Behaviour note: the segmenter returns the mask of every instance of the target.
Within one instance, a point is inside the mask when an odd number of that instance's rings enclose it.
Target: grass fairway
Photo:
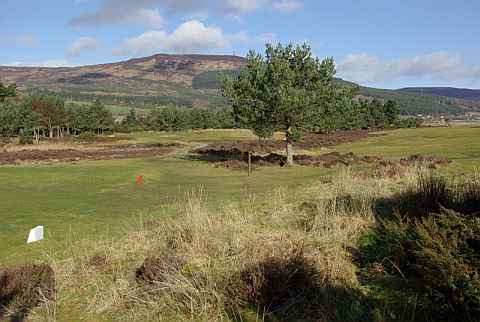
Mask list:
[[[414,154],[430,155],[440,157],[445,157],[453,161],[450,165],[444,167],[441,171],[448,174],[456,174],[472,172],[478,170],[480,166],[480,128],[461,126],[444,128],[434,128],[402,129],[384,132],[386,135],[373,136],[364,140],[340,145],[333,149],[340,152],[352,152],[356,154],[370,155],[374,155],[388,158],[397,159]]]
[[[301,185],[306,186],[322,177],[334,173],[334,169],[299,167],[289,169],[273,167],[258,169],[250,179],[244,171],[218,168],[204,162],[189,160],[183,157],[186,149],[182,148],[176,155],[133,159],[96,161],[85,161],[74,164],[30,165],[0,167],[0,236],[2,247],[0,251],[0,263],[11,263],[40,257],[45,252],[63,251],[67,242],[83,238],[93,239],[108,236],[114,236],[125,231],[127,225],[138,224],[145,218],[173,214],[177,201],[185,197],[185,193],[203,187],[209,206],[220,206],[227,201],[244,201],[253,193],[259,197],[279,186],[293,188]],[[368,139],[338,146],[334,150],[362,155],[375,155],[396,159],[416,153],[447,157],[455,162],[440,170],[451,174],[468,173],[480,166],[480,128],[453,127],[445,128],[404,129],[385,132],[385,136],[373,136]],[[191,147],[212,142],[255,138],[248,130],[206,130],[177,133],[159,133],[147,132],[136,134],[137,142],[150,143],[166,141],[180,141]],[[29,245],[25,245],[28,229],[41,224],[45,226],[47,241]],[[143,186],[135,185],[135,177],[140,174],[144,175],[145,179]]]
[[[3,246],[0,250],[0,263],[11,262],[38,257],[43,253],[62,249],[67,241],[82,238],[95,238],[118,234],[125,230],[126,225],[140,224],[142,219],[173,213],[177,200],[184,198],[186,193],[203,187],[209,206],[221,206],[225,200],[241,201],[247,199],[251,193],[260,194],[271,191],[277,186],[295,186],[313,181],[328,173],[327,169],[311,168],[285,169],[275,168],[267,168],[256,171],[254,176],[249,178],[244,171],[235,171],[214,167],[208,164],[171,157],[158,157],[154,158],[82,162],[76,165],[68,164],[4,167],[0,168],[0,195],[2,199],[0,213],[1,220],[0,233]],[[25,245],[28,229],[40,224],[45,226],[47,241],[35,244]],[[135,185],[135,177],[139,174],[144,175],[144,184],[140,186]]]

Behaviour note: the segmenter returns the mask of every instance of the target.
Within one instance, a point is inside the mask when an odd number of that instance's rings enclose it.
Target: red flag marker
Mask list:
[[[136,183],[137,185],[141,185],[143,182],[143,175],[138,175],[136,178]]]

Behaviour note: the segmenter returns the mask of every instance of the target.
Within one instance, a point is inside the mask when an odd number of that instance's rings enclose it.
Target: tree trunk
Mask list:
[[[53,138],[54,134],[53,132],[53,128],[51,127],[49,127],[49,138]]]
[[[294,162],[293,161],[293,153],[294,155],[293,143],[291,139],[287,138],[286,141],[286,148],[287,162],[287,166],[293,166]]]

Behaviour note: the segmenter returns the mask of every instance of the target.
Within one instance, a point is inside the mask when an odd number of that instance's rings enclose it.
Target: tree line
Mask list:
[[[196,109],[169,107],[154,109],[147,115],[137,114],[133,108],[122,120],[115,120],[112,114],[103,103],[97,100],[90,104],[67,103],[59,96],[48,94],[34,94],[21,98],[17,96],[16,90],[4,92],[4,88],[15,89],[14,85],[6,87],[0,83],[0,90],[4,98],[0,102],[0,136],[7,137],[20,137],[22,142],[29,143],[46,138],[54,138],[68,136],[76,136],[86,133],[94,135],[112,131],[126,132],[147,130],[162,131],[175,131],[191,129],[226,128],[235,128],[236,126],[232,113],[227,109],[216,111],[201,109]]]
[[[52,95],[30,96],[19,99],[12,93],[9,97],[0,102],[0,135],[4,137],[20,137],[21,143],[32,143],[33,140],[38,141],[43,138],[49,138],[62,137],[72,135],[78,135],[87,132],[93,134],[100,134],[113,129],[115,124],[114,119],[110,111],[98,100],[87,106],[75,104],[67,104],[60,98]]]
[[[162,131],[174,131],[194,129],[209,129],[234,128],[238,127],[230,110],[226,109],[218,111],[214,111],[203,109],[191,109],[172,107],[165,107],[167,108],[153,109],[148,115],[141,115],[136,113],[134,109],[131,109],[128,114],[117,126],[117,130],[126,132],[143,130]]]

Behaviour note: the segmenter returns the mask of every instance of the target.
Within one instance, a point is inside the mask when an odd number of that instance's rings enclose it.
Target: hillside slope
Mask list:
[[[480,89],[467,89],[463,88],[441,87],[411,87],[407,88],[403,88],[398,91],[420,94],[423,95],[432,95],[441,96],[463,100],[478,101],[480,102]]]
[[[7,83],[16,83],[23,92],[39,91],[54,92],[68,100],[79,101],[91,101],[99,97],[105,104],[149,108],[168,105],[187,107],[222,108],[226,106],[226,102],[218,92],[219,85],[217,79],[220,72],[234,76],[245,63],[245,59],[237,56],[217,55],[173,55],[160,54],[142,58],[137,58],[122,62],[76,67],[53,68],[0,66],[0,80]],[[459,90],[453,89],[419,94],[413,89],[389,90],[359,86],[361,96],[374,97],[385,100],[395,100],[399,104],[402,114],[408,115],[425,114],[463,114],[468,111],[480,110],[480,104],[466,99],[459,100],[460,97],[476,97],[475,90]],[[344,86],[358,86],[353,83],[337,79],[338,84]],[[435,95],[436,93],[453,94],[448,97]]]
[[[159,82],[168,82],[186,85],[191,85],[192,79],[198,74],[206,71],[230,69],[237,69],[243,66],[244,58],[235,56],[205,55],[173,55],[159,54],[143,58],[137,58],[122,62],[76,67],[51,68],[31,67],[0,67],[0,78],[6,82],[15,82],[21,87],[42,85],[52,88],[60,88],[64,84],[72,84],[83,85],[93,83],[102,83],[120,80],[135,80]]]

